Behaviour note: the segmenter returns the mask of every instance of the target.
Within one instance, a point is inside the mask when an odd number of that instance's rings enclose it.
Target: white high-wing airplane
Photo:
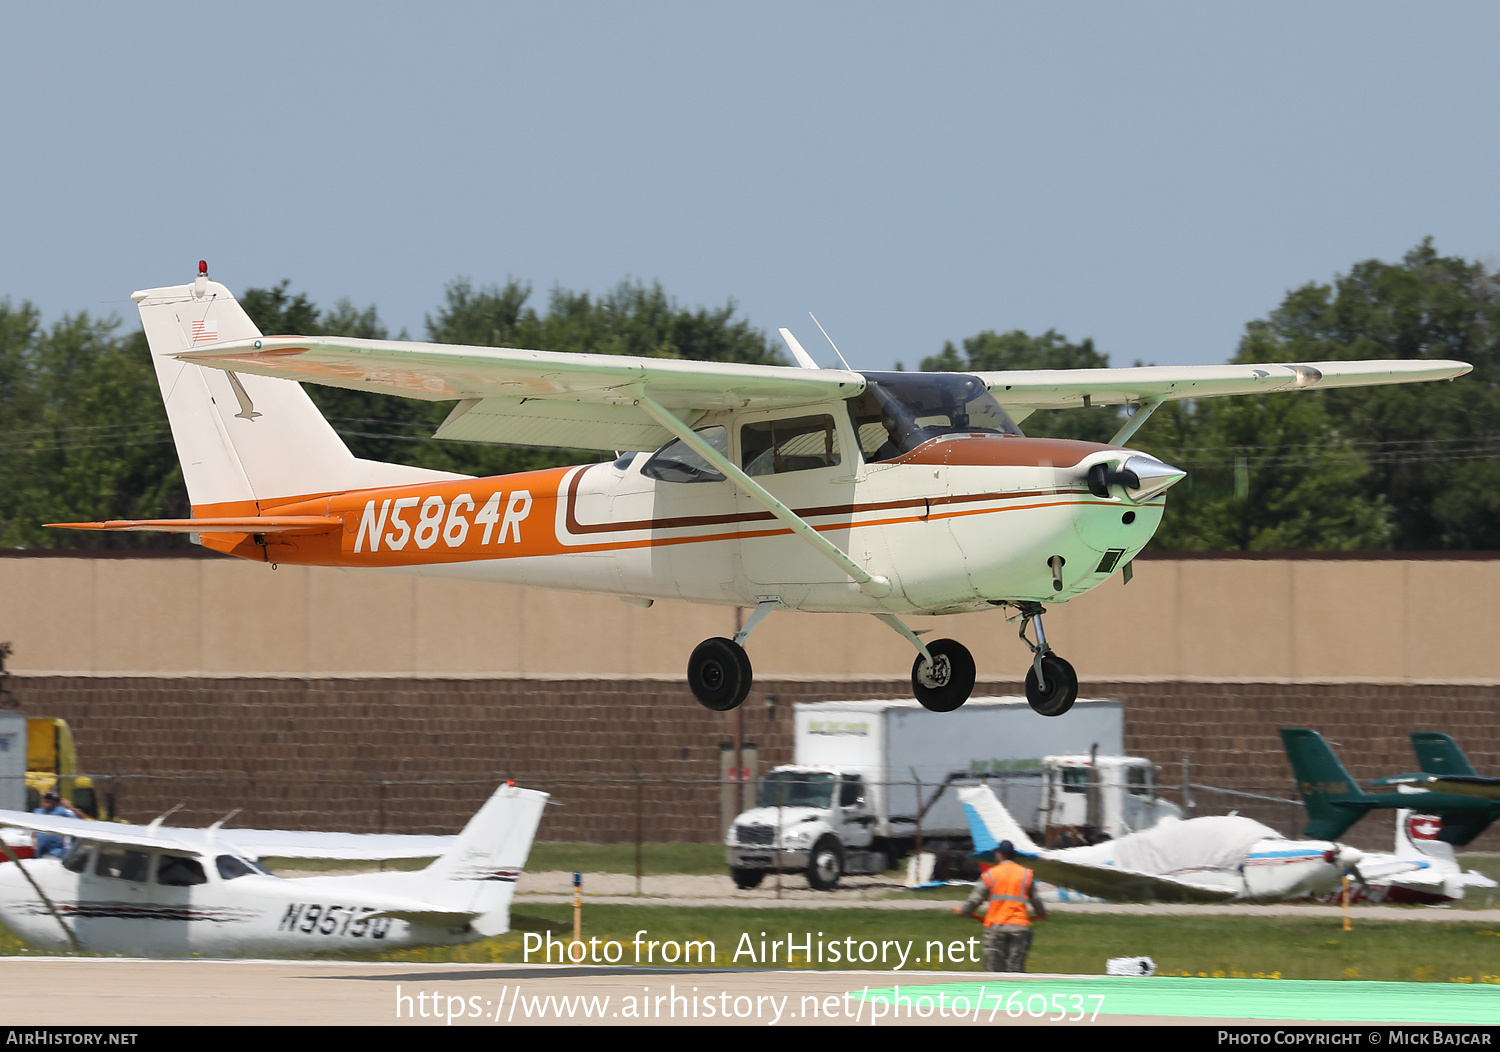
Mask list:
[[[880,618],[916,648],[912,690],[928,709],[950,711],[967,700],[976,678],[973,656],[955,640],[923,641],[901,617],[1007,608],[1032,654],[1025,691],[1038,713],[1065,713],[1078,694],[1074,669],[1051,650],[1042,627],[1043,604],[1067,601],[1102,584],[1145,547],[1161,519],[1165,492],[1185,473],[1125,444],[1160,404],[1175,399],[1446,379],[1470,370],[1461,361],[1397,360],[958,374],[822,370],[786,329],[780,331],[801,368],[321,337],[264,336],[202,262],[196,282],[135,292],[193,509],[193,519],[61,524],[82,529],[185,531],[206,547],[256,561],[366,568],[610,594],[644,606],[660,598],[755,608],[737,635],[701,642],[688,661],[688,684],[705,707],[730,710],[749,694],[753,672],[743,645],[759,622],[774,610],[865,612]],[[623,451],[616,461],[483,479],[354,458],[298,382],[456,403],[435,438]],[[1139,406],[1109,444],[1025,438],[1016,423],[1038,409],[1121,404]]]
[[[1464,871],[1457,860],[1453,845],[1438,839],[1444,823],[1440,816],[1399,808],[1395,813],[1395,843],[1392,855],[1366,853],[1358,863],[1359,883],[1351,889],[1351,901],[1398,904],[1439,904],[1461,900],[1467,888],[1491,889],[1499,886],[1494,880],[1475,870]]]
[[[1326,894],[1340,887],[1344,870],[1358,865],[1364,853],[1330,841],[1287,840],[1265,825],[1243,816],[1208,817],[1164,822],[1148,830],[1092,845],[1060,849],[1041,849],[1026,834],[987,786],[959,789],[958,796],[965,809],[976,851],[992,851],[1001,840],[1010,840],[1022,862],[1040,878],[1058,886],[1115,901],[1179,901],[1188,902],[1273,901]]]
[[[401,837],[334,833],[174,828],[155,823],[143,827],[0,810],[0,825],[75,838],[66,858],[37,858],[0,865],[0,917],[22,940],[49,948],[147,956],[275,956],[467,942],[509,931],[509,905],[549,794],[505,784],[487,801],[457,837]],[[425,870],[284,879],[268,873],[256,860],[263,857],[365,859],[419,858],[437,855]]]

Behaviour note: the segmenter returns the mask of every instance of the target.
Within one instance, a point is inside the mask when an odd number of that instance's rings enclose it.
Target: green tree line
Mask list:
[[[1154,547],[1183,550],[1419,550],[1500,548],[1500,290],[1483,264],[1439,255],[1427,240],[1396,263],[1367,260],[1329,284],[1310,283],[1289,293],[1269,316],[1249,323],[1233,361],[1249,363],[1378,358],[1456,358],[1473,363],[1475,372],[1453,383],[1178,402],[1160,408],[1130,442],[1190,471],[1174,491]],[[48,530],[42,522],[186,516],[190,511],[143,335],[115,320],[68,314],[47,327],[31,304],[0,301],[0,547],[178,547],[182,537]],[[448,286],[443,304],[426,319],[426,338],[436,342],[771,364],[785,362],[777,347],[729,305],[715,309],[683,309],[658,285],[625,282],[603,296],[557,289],[539,310],[526,284],[479,286],[462,279]],[[452,406],[308,385],[308,392],[357,455],[485,476],[599,458],[599,453],[438,442],[430,437]],[[1075,343],[1051,330],[1042,334],[984,331],[921,360],[922,369],[973,370],[1106,367],[1110,360],[1088,339]],[[285,283],[243,293],[241,302],[263,332],[386,338],[376,307],[320,306]],[[1101,408],[1033,413],[1021,425],[1028,434],[1107,441],[1124,421],[1123,409]]]

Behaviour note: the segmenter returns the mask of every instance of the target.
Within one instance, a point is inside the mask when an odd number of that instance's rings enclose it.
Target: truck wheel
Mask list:
[[[760,885],[764,876],[764,870],[744,868],[731,868],[731,876],[736,887],[743,890],[753,889]]]
[[[928,650],[935,660],[931,663],[919,654],[913,667],[911,679],[914,695],[921,705],[930,711],[945,712],[956,710],[967,701],[975,684],[976,668],[971,654],[962,644],[950,639],[940,639],[927,644]]]
[[[826,891],[834,888],[843,872],[842,851],[837,841],[831,837],[825,837],[817,843],[812,852],[807,871],[807,878],[809,885],[813,890]]]

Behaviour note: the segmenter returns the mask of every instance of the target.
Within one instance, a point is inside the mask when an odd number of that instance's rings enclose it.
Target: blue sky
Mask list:
[[[832,357],[806,313],[814,311],[855,366],[907,365],[981,329],[1058,330],[1074,340],[1092,336],[1113,362],[1212,363],[1232,355],[1245,322],[1266,315],[1293,286],[1329,279],[1362,258],[1395,259],[1430,234],[1441,252],[1495,263],[1499,254],[1500,4],[1052,4],[382,3],[219,4],[9,6],[0,47],[0,297],[34,301],[50,320],[66,309],[119,314],[131,325],[130,290],[189,279],[199,257],[233,290],[288,280],[324,305],[346,296],[418,338],[450,279],[530,281],[540,301],[554,285],[603,292],[626,276],[659,282],[685,306],[735,302],[758,328],[789,325],[820,360]]]

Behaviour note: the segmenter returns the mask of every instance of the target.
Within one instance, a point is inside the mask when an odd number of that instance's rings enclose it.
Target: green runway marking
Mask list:
[[[984,983],[915,984],[851,992],[849,997],[896,1007],[885,1018],[932,1018],[941,1002],[946,1018],[955,1018],[954,998],[979,1022],[1029,1018],[1057,1020],[1061,1008],[1069,1020],[1092,1019],[1097,1005],[1099,1016],[1155,1016],[1226,1019],[1258,1019],[1305,1022],[1500,1024],[1500,986],[1487,985],[1309,980],[1225,979],[1160,977],[1145,978],[1096,978],[1062,981],[1036,980]],[[974,1006],[983,989],[984,1001],[976,1015]]]

